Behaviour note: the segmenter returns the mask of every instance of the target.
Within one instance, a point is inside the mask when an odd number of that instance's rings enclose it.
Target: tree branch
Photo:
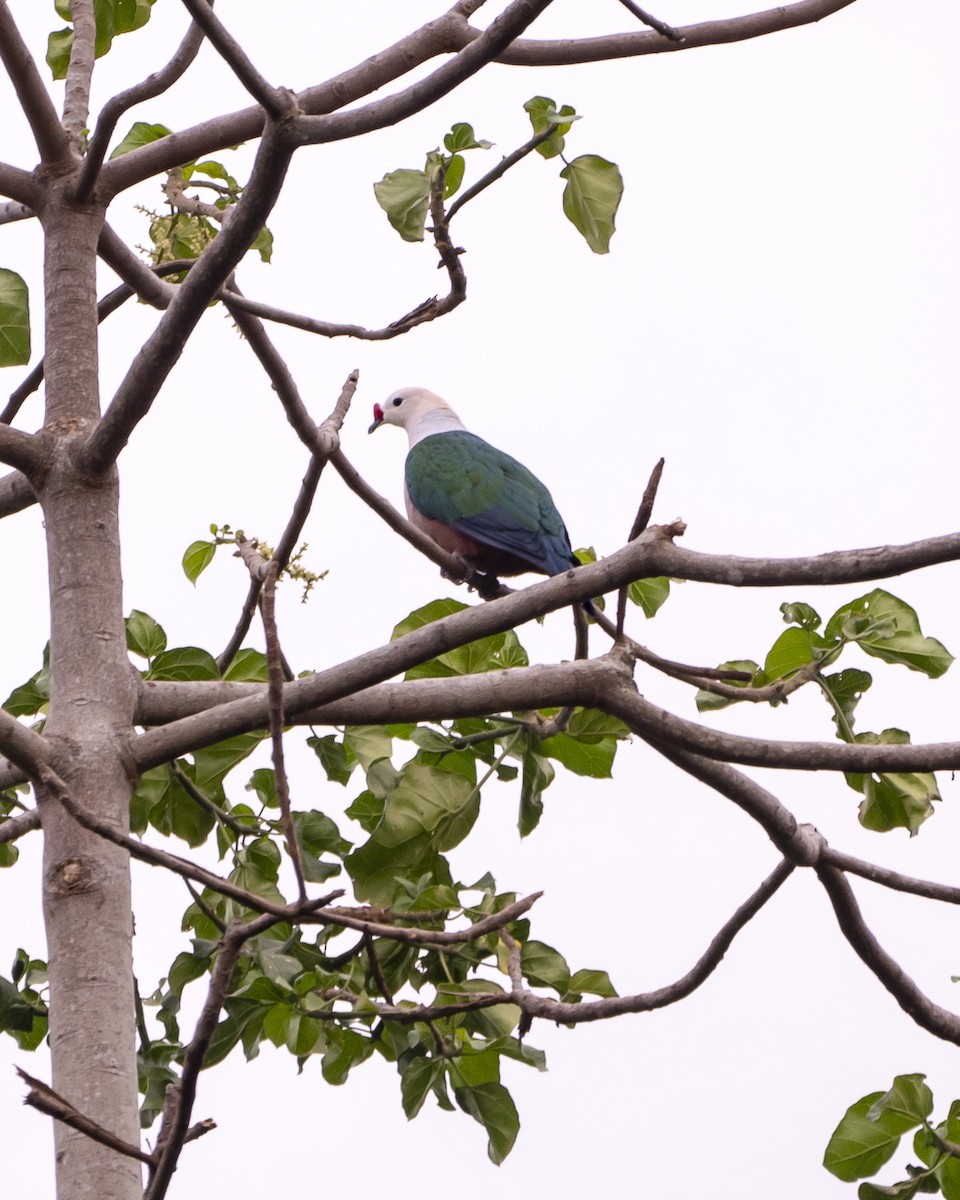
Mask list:
[[[832,905],[841,931],[858,956],[896,1000],[899,1005],[918,1025],[939,1038],[960,1045],[960,1017],[936,1004],[925,995],[899,965],[881,946],[864,921],[851,886],[841,871],[822,863],[815,868]]]
[[[17,1073],[31,1089],[24,1099],[24,1103],[74,1129],[95,1141],[121,1154],[149,1164],[153,1162],[153,1157],[138,1146],[130,1145],[83,1114],[45,1083],[31,1076],[19,1067],[14,1067]]]
[[[298,123],[298,136],[302,145],[316,145],[356,137],[397,123],[423,110],[448,94],[500,55],[550,4],[552,0],[514,0],[486,29],[464,43],[456,55],[425,78],[392,96],[373,101],[362,107],[318,116],[304,116]]]
[[[0,162],[0,194],[11,197],[16,204],[9,208],[6,220],[19,220],[22,216],[15,211],[18,206],[26,206],[30,210],[23,216],[33,216],[42,199],[43,189],[33,174],[5,162]],[[1,28],[5,9],[5,0],[0,0],[0,26]]]
[[[369,341],[388,340],[406,333],[417,326],[440,318],[459,306],[466,297],[466,278],[460,260],[460,251],[453,247],[448,230],[449,215],[445,217],[442,208],[442,182],[434,181],[431,209],[434,223],[432,231],[435,245],[451,282],[447,295],[441,298],[434,295],[385,327],[371,329],[354,324],[328,322],[284,310],[247,298],[237,291],[224,288],[219,295],[239,325],[239,314],[257,317],[321,336],[332,338],[346,336]]]
[[[0,479],[0,518],[25,510],[37,502],[36,495],[26,476],[19,472],[15,472]]]
[[[694,967],[674,983],[647,993],[572,1003],[553,1000],[533,993],[523,983],[518,945],[505,929],[500,936],[511,952],[509,967],[513,991],[504,999],[518,1005],[529,1018],[539,1017],[562,1023],[579,1023],[605,1019],[629,1013],[649,1012],[678,1002],[700,987],[719,965],[736,936],[774,895],[794,870],[794,864],[783,859],[760,886],[720,929]]]
[[[651,31],[596,38],[549,41],[516,40],[496,57],[497,62],[519,65],[547,66],[606,60],[741,41],[818,21],[847,6],[854,0],[805,0],[747,16],[678,28],[682,42],[673,42]],[[455,54],[485,35],[469,26],[467,18],[477,7],[457,3],[445,14],[340,75],[297,94],[300,111],[313,114],[330,113],[367,96],[439,54]],[[262,109],[253,107],[202,123],[127,154],[104,167],[102,183],[111,195],[161,172],[258,135],[263,127]],[[347,121],[337,130],[337,137],[354,136]]]
[[[339,433],[358,381],[359,373],[356,369],[348,376],[333,412],[319,427],[314,426],[285,364],[267,338],[258,322],[252,322],[256,350],[264,365],[270,364],[269,370],[275,381],[274,385],[281,394],[292,395],[285,390],[289,384],[298,406],[297,412],[310,422],[310,442],[318,447],[312,456],[290,518],[273,555],[281,571],[287,565],[311,508],[322,472],[334,447],[339,444]],[[222,673],[233,660],[248,630],[257,606],[263,584],[263,576],[251,575],[251,581],[240,617],[228,644],[217,660]]]
[[[232,37],[214,13],[207,0],[182,0],[195,22],[203,30],[211,44],[221,56],[244,87],[271,118],[279,119],[286,109],[287,103],[280,89],[275,88],[262,77],[238,42]]]
[[[68,157],[71,153],[70,141],[60,121],[31,55],[8,8],[7,0],[0,0],[0,58],[12,82],[34,137],[43,163],[51,163]],[[0,186],[11,198],[31,203],[27,196],[8,191],[1,175]]]
[[[77,455],[86,469],[100,473],[115,461],[134,429],[147,412],[204,311],[259,232],[279,194],[292,155],[291,122],[285,121],[271,126],[261,142],[248,185],[221,232],[195,264],[126,375],[105,414]]]
[[[112,97],[102,108],[78,177],[74,197],[79,204],[89,199],[118,122],[122,115],[131,108],[168,90],[186,71],[195,59],[204,40],[204,33],[196,23],[192,22],[175,54],[164,67],[139,83]]]
[[[28,833],[40,828],[40,811],[36,808],[26,812],[6,819],[0,822],[0,844],[16,840]]]
[[[465,22],[458,3],[447,13],[351,68],[317,86],[306,89],[296,96],[299,111],[306,113],[326,113],[359,100],[440,54],[456,52],[460,47],[460,32]],[[178,132],[105,164],[101,179],[103,189],[112,196],[141,181],[220,149],[260,136],[264,127],[264,113],[258,105],[237,112],[217,117],[187,130]]]
[[[65,91],[62,127],[79,152],[83,147],[83,131],[88,124],[90,91],[95,58],[96,24],[93,0],[70,0],[70,17],[73,27],[73,34],[65,81]]]
[[[496,60],[507,65],[539,67],[569,65],[677,51],[743,41],[817,22],[852,4],[855,0],[802,0],[798,2],[742,16],[674,28],[675,40],[654,32],[633,32],[581,39],[547,40],[518,40]],[[464,37],[477,37],[477,32],[467,27]]]
[[[11,427],[5,424],[0,424],[0,461],[22,472],[29,477],[35,475],[40,469],[44,460],[41,443],[36,436]]]
[[[331,458],[332,464],[348,487],[382,518],[387,525],[437,565],[445,577],[461,582],[466,582],[486,600],[512,594],[511,590],[492,577],[475,572],[458,556],[447,552],[405,517],[367,483],[339,450]]]

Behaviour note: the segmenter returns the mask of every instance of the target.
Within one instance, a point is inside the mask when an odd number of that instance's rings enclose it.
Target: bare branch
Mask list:
[[[845,871],[894,890],[952,904],[960,904],[960,888],[907,876],[887,868],[861,860],[827,846],[821,852],[820,861],[841,871]]]
[[[200,26],[210,42],[234,73],[239,81],[270,117],[277,119],[285,112],[287,103],[280,90],[270,85],[259,73],[241,46],[229,33],[214,13],[207,0],[183,0],[195,23]]]
[[[0,844],[14,841],[28,833],[40,828],[40,810],[36,808],[26,812],[6,819],[0,822]]]
[[[12,223],[23,220],[30,219],[36,216],[35,211],[28,205],[18,201],[10,201],[0,205],[0,225]]]
[[[471,570],[465,562],[457,556],[446,551],[405,517],[367,483],[339,450],[330,458],[333,465],[349,488],[380,516],[388,526],[441,568],[442,573],[450,579],[467,582],[486,600],[514,593],[492,577],[479,574]]]
[[[500,163],[469,188],[464,191],[450,207],[445,216],[448,224],[460,209],[467,203],[485,190],[500,178],[510,169],[556,133],[555,127],[552,126],[535,135],[515,151],[501,159]]]
[[[628,543],[633,541],[648,527],[662,474],[665,460],[661,457],[655,466],[650,476],[628,537]],[[628,591],[627,586],[622,586],[618,593],[616,624],[614,635],[619,640],[623,635]]]
[[[676,29],[648,13],[632,0],[620,0],[621,4],[640,20],[663,36],[673,41],[679,42],[683,40],[682,36]]]
[[[684,27],[676,31],[684,40],[675,43],[654,32],[629,33],[598,38],[557,41],[516,40],[495,59],[508,64],[544,66],[622,58],[745,40],[817,21],[847,6],[854,0],[803,0],[756,14]],[[484,35],[469,26],[466,18],[479,6],[457,3],[444,15],[340,75],[297,95],[298,106],[303,113],[331,113],[368,95],[439,54],[454,54]],[[262,109],[253,107],[203,123],[146,146],[106,165],[101,181],[112,195],[144,179],[233,144],[256,137],[264,127]],[[338,129],[326,131],[341,138],[356,135],[350,122],[342,122]]]
[[[15,472],[0,479],[0,517],[7,516],[26,509],[36,503],[36,495],[26,476],[19,472]]]
[[[42,451],[36,436],[0,423],[0,461],[21,471],[29,476],[35,474],[39,469],[43,461]]]
[[[31,1076],[19,1067],[14,1068],[31,1089],[24,1099],[24,1103],[76,1130],[95,1141],[121,1154],[149,1164],[153,1162],[152,1156],[137,1146],[130,1145],[83,1114],[45,1083]]]
[[[192,21],[180,45],[168,63],[160,70],[150,75],[140,83],[112,97],[102,108],[77,180],[74,196],[76,201],[82,203],[88,200],[95,183],[120,117],[131,108],[168,90],[186,71],[195,59],[204,39],[203,31]]]
[[[235,922],[230,925],[221,939],[216,962],[212,971],[205,1003],[196,1024],[192,1040],[185,1050],[181,1076],[169,1108],[165,1105],[163,1125],[158,1139],[158,1157],[143,1200],[160,1200],[166,1193],[185,1140],[195,1099],[197,1081],[204,1059],[217,1026],[218,1018],[231,983],[237,960],[246,941],[275,922],[270,918],[261,917],[246,924]]]
[[[817,22],[852,4],[855,0],[800,0],[800,2],[742,16],[674,28],[676,40],[661,35],[657,32],[635,32],[580,39],[548,40],[518,40],[498,57],[498,62],[519,66],[557,66],[624,58],[740,42]],[[477,37],[476,32],[468,27],[465,36]]]
[[[774,870],[721,928],[693,968],[674,983],[647,993],[572,1003],[553,1000],[533,993],[524,986],[520,972],[519,953],[512,953],[517,944],[506,931],[501,932],[501,938],[511,951],[510,971],[513,990],[505,999],[518,1005],[528,1017],[539,1017],[564,1023],[578,1023],[607,1019],[629,1013],[649,1012],[676,1003],[691,994],[708,978],[719,965],[736,936],[774,895],[794,870],[794,864],[786,859],[780,862]]]
[[[68,157],[71,151],[69,139],[63,128],[32,57],[8,8],[7,0],[0,0],[0,58],[12,82],[30,127],[43,163],[51,163]],[[30,197],[9,190],[4,176],[0,174],[0,188],[14,199],[30,204]]]
[[[87,469],[98,473],[114,462],[136,426],[148,412],[165,379],[182,352],[185,343],[212,299],[261,229],[278,196],[293,152],[288,121],[271,126],[260,143],[250,180],[223,231],[204,251],[133,363],[103,417],[77,455]]]
[[[268,676],[269,724],[276,790],[287,847],[297,882],[301,902],[306,901],[307,893],[302,863],[290,806],[289,789],[283,750],[283,729],[284,725],[283,694],[284,677],[275,614],[275,588],[280,563],[274,558],[268,566],[264,580],[261,611],[267,650]]]
[[[268,338],[259,322],[243,314],[239,325],[267,371],[291,421],[303,441],[315,448],[289,521],[274,552],[274,558],[282,569],[287,565],[311,508],[320,477],[328,459],[339,445],[339,432],[356,388],[360,373],[356,369],[348,376],[333,411],[320,426],[314,425],[285,363]],[[250,626],[262,588],[263,577],[252,574],[249,590],[238,622],[227,646],[218,658],[218,665],[223,672],[236,654]]]
[[[319,116],[304,116],[298,122],[298,135],[302,145],[315,145],[356,137],[397,123],[428,107],[445,96],[500,55],[549,5],[552,0],[514,0],[486,29],[464,43],[458,53],[428,76],[392,96],[371,102],[363,107]]]
[[[42,198],[43,189],[33,174],[5,162],[0,162],[0,194],[8,196],[14,201],[29,207],[31,211],[27,215],[33,215]],[[5,0],[0,0],[0,25],[2,25]],[[21,219],[11,210],[10,220]]]
[[[0,752],[13,764],[25,773],[33,782],[37,782],[48,765],[48,757],[49,751],[46,739],[40,734],[30,729],[4,710],[0,708]]]
[[[70,16],[73,27],[73,35],[65,82],[65,93],[62,126],[78,150],[82,151],[83,131],[88,123],[90,91],[95,59],[96,25],[93,0],[70,0]]]
[[[832,904],[840,929],[858,956],[896,1000],[902,1009],[920,1026],[941,1039],[960,1045],[960,1017],[930,1000],[900,966],[881,946],[864,921],[851,886],[843,873],[835,868],[821,863],[815,870]]]
[[[433,239],[450,281],[449,291],[443,298],[431,297],[388,325],[377,329],[370,329],[354,324],[329,322],[280,309],[248,298],[226,288],[219,295],[239,325],[240,315],[244,314],[330,338],[346,336],[369,341],[388,340],[405,334],[415,327],[442,317],[460,305],[466,297],[466,280],[460,259],[460,251],[452,246],[448,228],[449,216],[444,217],[442,206],[442,179],[439,172],[432,189]]]
[[[633,731],[651,743],[667,744],[713,759],[749,765],[794,770],[831,770],[849,772],[930,771],[960,768],[960,743],[934,743],[911,745],[777,741],[729,734],[678,717],[644,699],[621,678],[616,693],[608,697],[605,707],[628,724]]]

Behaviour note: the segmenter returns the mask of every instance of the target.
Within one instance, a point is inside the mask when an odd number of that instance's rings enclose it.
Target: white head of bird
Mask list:
[[[407,431],[410,448],[427,436],[438,433],[464,429],[464,425],[451,407],[439,396],[425,388],[410,386],[395,390],[382,405],[374,404],[374,420],[367,432],[371,433],[383,424],[397,425]]]

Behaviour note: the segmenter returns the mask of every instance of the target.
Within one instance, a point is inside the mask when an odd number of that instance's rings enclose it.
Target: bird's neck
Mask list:
[[[448,408],[436,408],[422,414],[417,421],[410,424],[407,429],[410,449],[426,437],[439,433],[455,431],[463,431],[465,427],[455,412]]]

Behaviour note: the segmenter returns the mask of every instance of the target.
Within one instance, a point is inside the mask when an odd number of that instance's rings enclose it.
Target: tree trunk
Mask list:
[[[132,781],[125,762],[126,737],[131,729],[134,692],[123,627],[116,470],[89,479],[74,465],[71,447],[91,430],[99,414],[96,296],[96,249],[103,213],[92,208],[74,208],[54,189],[45,210],[46,423],[50,465],[39,489],[46,530],[51,612],[50,705],[46,731],[55,750],[55,764],[77,801],[126,832]],[[81,829],[52,799],[41,803],[44,832],[44,904],[50,971],[50,1034],[54,1088],[81,1112],[129,1143],[139,1144],[132,955],[132,919],[128,854]],[[55,1132],[59,1199],[133,1200],[142,1194],[139,1164],[58,1123]]]

